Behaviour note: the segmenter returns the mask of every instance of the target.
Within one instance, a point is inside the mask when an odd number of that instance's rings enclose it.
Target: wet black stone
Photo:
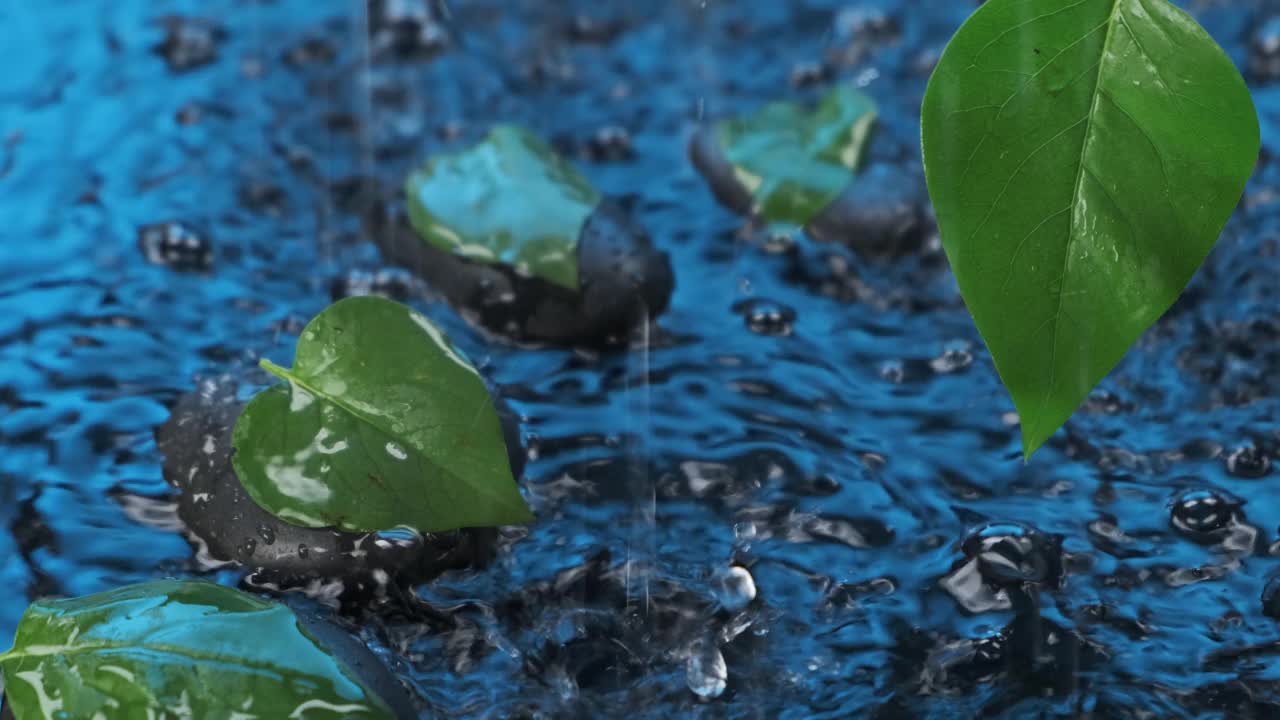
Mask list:
[[[148,262],[178,271],[191,272],[203,272],[212,269],[214,256],[211,243],[207,235],[182,222],[173,221],[146,225],[138,228],[137,239],[138,246]]]
[[[1236,521],[1243,503],[1240,499],[1218,490],[1203,488],[1192,488],[1181,492],[1170,503],[1170,523],[1173,528],[1195,539],[1212,539],[1229,529]]]
[[[750,192],[738,181],[733,167],[723,153],[716,131],[711,127],[703,127],[694,132],[688,147],[688,153],[690,161],[703,177],[718,202],[727,208],[741,215],[750,215],[753,211],[753,202]]]
[[[1239,447],[1231,452],[1226,456],[1226,464],[1228,472],[1233,476],[1248,479],[1258,479],[1270,473],[1271,463],[1270,458],[1254,445]]]
[[[1280,575],[1270,578],[1266,583],[1261,595],[1261,607],[1263,615],[1276,619],[1280,619]]]
[[[858,172],[845,190],[810,222],[806,229],[818,240],[840,242],[866,255],[895,257],[918,251],[930,233],[931,225],[924,209],[922,179],[896,165],[875,163]]]
[[[753,298],[735,302],[732,307],[733,311],[742,315],[745,325],[751,332],[762,335],[785,336],[792,334],[796,317],[796,311],[788,305],[761,298]]]
[[[413,698],[400,681],[370,649],[332,619],[320,615],[310,610],[294,607],[295,612],[305,630],[341,661],[357,680],[381,699],[390,709],[395,720],[414,720],[420,716]]]
[[[629,219],[618,206],[606,200],[588,218],[576,243],[580,291],[574,292],[533,277],[522,277],[506,266],[474,263],[426,244],[401,216],[390,221],[390,226],[370,231],[387,261],[409,269],[442,294],[472,322],[515,339],[564,343],[610,343],[624,339],[631,329],[661,314],[666,308],[675,283],[668,255],[656,249],[645,231]]]
[[[1254,35],[1249,45],[1248,60],[1248,73],[1253,80],[1263,83],[1273,82],[1280,78],[1280,16],[1273,16],[1265,21]]]
[[[163,472],[167,481],[180,491],[177,512],[201,561],[207,564],[236,563],[253,572],[256,585],[297,587],[318,580],[353,580],[352,589],[397,579],[407,582],[427,581],[445,570],[486,565],[492,557],[496,530],[478,529],[419,535],[408,533],[353,533],[324,528],[307,528],[290,525],[259,507],[248,495],[231,467],[231,432],[243,405],[237,398],[235,382],[223,378],[203,381],[199,390],[181,397],[174,406],[169,420],[156,431],[157,445],[164,457]],[[513,471],[518,479],[525,460],[514,417],[499,403]]]
[[[977,561],[979,571],[986,580],[998,586],[1017,585],[1024,583],[1044,583],[1055,584],[1063,576],[1061,540],[1026,524],[1015,522],[989,522],[971,530],[962,541],[961,548],[965,556]]]
[[[201,19],[174,15],[162,18],[161,22],[165,29],[165,39],[154,47],[154,52],[165,60],[171,69],[176,72],[183,72],[217,61],[218,46],[226,39],[226,32],[213,22]]]

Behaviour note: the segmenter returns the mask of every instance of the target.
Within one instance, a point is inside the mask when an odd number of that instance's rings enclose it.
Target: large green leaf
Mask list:
[[[1259,151],[1259,127],[1246,86],[1228,57],[1190,16],[1163,0],[990,0],[965,23],[946,49],[931,80],[923,103],[923,151],[927,180],[947,253],[964,298],[1021,416],[1024,451],[1028,456],[1059,428],[1141,334],[1172,305],[1213,246],[1240,197]]]
[[[792,102],[777,102],[766,105],[749,116],[724,122],[718,128],[719,142],[739,182],[753,197],[756,214],[770,221],[803,225],[809,222],[846,188],[859,164],[877,116],[876,106],[870,98],[851,87],[841,86],[828,92],[815,108],[809,109]]]
[[[575,291],[579,284],[575,247],[583,224],[601,200],[600,195],[578,171],[534,135],[513,126],[499,125],[479,145],[458,154],[437,156],[409,176],[406,186],[410,222],[426,243],[478,262],[505,265]]]
[[[264,361],[262,366],[288,382],[264,390],[245,407],[233,430],[234,469],[254,502],[284,520],[302,526],[373,532],[403,526],[429,532],[527,522],[533,519],[512,477],[500,423],[487,388],[478,373],[429,320],[408,307],[376,296],[346,298],[326,309],[306,326],[299,340],[292,371]]]
[[[204,582],[164,581],[141,584],[78,599],[38,601],[29,608],[20,623],[13,649],[0,657],[7,699],[17,720],[85,719],[146,720],[193,718],[216,720],[263,718],[302,720],[391,720],[392,714],[385,704],[303,629],[290,609],[228,588]]]

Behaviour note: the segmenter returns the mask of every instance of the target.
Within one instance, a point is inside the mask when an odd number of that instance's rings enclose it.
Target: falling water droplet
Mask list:
[[[749,571],[743,567],[734,565],[717,571],[711,581],[711,587],[720,605],[731,612],[735,612],[744,608],[754,600],[757,592],[753,577]]]
[[[691,645],[686,663],[686,679],[688,686],[695,694],[704,699],[712,699],[720,696],[727,686],[727,667],[723,656],[717,645],[706,641],[700,640]]]

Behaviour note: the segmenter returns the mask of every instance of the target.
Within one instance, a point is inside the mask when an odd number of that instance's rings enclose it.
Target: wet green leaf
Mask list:
[[[409,176],[406,185],[410,221],[420,236],[435,247],[479,262],[505,265],[571,290],[578,290],[576,242],[585,221],[602,197],[577,170],[534,135],[513,126],[495,126],[483,142],[458,154],[437,156]]]
[[[20,623],[13,649],[0,657],[6,692],[16,720],[64,718],[118,720],[273,718],[299,720],[391,720],[392,714],[385,704],[299,626],[293,611],[282,605],[266,602],[236,590],[204,582],[161,580],[76,599],[38,601],[29,608]]]
[[[347,298],[327,308],[307,325],[299,340],[292,370],[265,361],[262,366],[288,382],[263,390],[244,409],[233,431],[234,469],[249,494],[263,508],[290,523],[310,527],[334,527],[355,531],[378,531],[403,526],[429,532],[527,522],[533,519],[514,482],[498,417],[487,388],[478,373],[429,320],[404,305],[373,296]]]
[[[756,214],[769,221],[805,225],[845,189],[858,167],[877,116],[876,106],[870,98],[850,87],[841,86],[829,91],[814,109],[790,102],[778,102],[766,105],[747,117],[724,122],[717,128],[720,144],[739,181],[753,197]]]
[[[1213,246],[1240,197],[1259,152],[1259,127],[1247,87],[1227,56],[1191,17],[1164,0],[990,0],[965,23],[947,48],[931,80],[923,103],[923,149],[927,180],[947,254],[964,297],[1021,417],[1024,451],[1028,456],[1058,429],[1143,332],[1171,306]]]

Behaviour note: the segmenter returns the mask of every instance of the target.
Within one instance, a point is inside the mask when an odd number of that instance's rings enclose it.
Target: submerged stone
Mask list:
[[[354,582],[355,586],[382,585],[393,580],[424,582],[449,569],[485,566],[493,556],[494,529],[471,529],[442,533],[355,533],[326,528],[306,528],[286,523],[257,505],[249,496],[230,463],[232,430],[243,405],[237,396],[235,383],[226,378],[202,383],[200,390],[179,398],[168,421],[157,430],[157,446],[165,457],[163,469],[166,480],[180,491],[176,510],[203,565],[235,564],[253,572],[256,584],[297,587],[334,580]],[[518,477],[524,466],[524,457],[514,416],[498,403],[513,472]]]

